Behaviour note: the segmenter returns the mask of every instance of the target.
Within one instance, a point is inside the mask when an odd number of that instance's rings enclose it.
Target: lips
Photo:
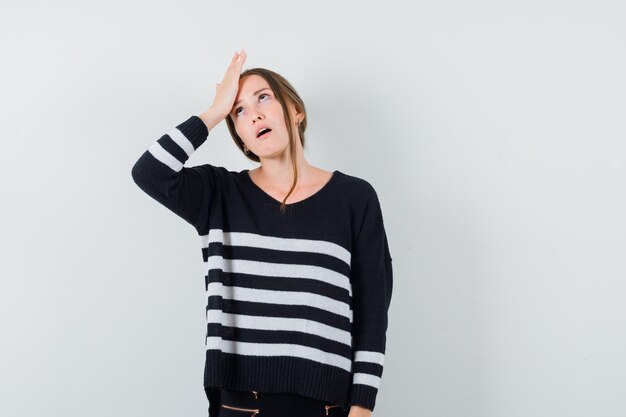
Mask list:
[[[259,138],[259,139],[267,137],[267,136],[271,131],[271,129],[267,128],[262,128],[258,131],[257,138]]]

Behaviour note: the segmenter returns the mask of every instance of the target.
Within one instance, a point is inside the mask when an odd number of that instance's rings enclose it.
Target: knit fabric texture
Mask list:
[[[392,292],[392,261],[377,192],[366,180],[335,170],[329,181],[318,191],[304,200],[287,205],[284,214],[279,209],[280,203],[253,182],[247,169],[238,172],[210,164],[188,167],[183,166],[193,152],[207,140],[209,133],[204,121],[194,115],[151,144],[132,167],[132,180],[148,195],[193,226],[199,237],[206,292],[206,355],[203,383],[209,403],[209,417],[218,416],[221,389],[294,393],[349,407],[357,404],[373,411],[383,372],[389,309]]]

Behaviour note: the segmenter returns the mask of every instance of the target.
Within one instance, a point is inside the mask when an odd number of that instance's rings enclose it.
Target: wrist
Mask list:
[[[214,107],[211,107],[197,116],[205,123],[208,130],[210,131],[223,119],[228,116]]]

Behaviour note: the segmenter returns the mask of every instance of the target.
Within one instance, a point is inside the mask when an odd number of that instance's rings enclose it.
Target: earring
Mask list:
[[[249,150],[245,144],[244,143],[243,149],[244,147],[244,153],[247,154],[249,153]]]

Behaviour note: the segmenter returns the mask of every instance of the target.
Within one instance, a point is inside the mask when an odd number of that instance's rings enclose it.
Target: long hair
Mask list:
[[[240,80],[247,76],[255,74],[264,78],[268,83],[276,98],[282,106],[286,126],[289,134],[290,152],[290,157],[292,164],[294,181],[289,191],[281,203],[280,208],[281,213],[285,213],[287,197],[292,193],[298,180],[298,172],[296,162],[296,137],[294,129],[298,129],[301,144],[304,149],[305,142],[305,133],[307,122],[307,117],[304,103],[292,85],[284,77],[277,73],[268,69],[258,67],[245,70],[240,75]],[[256,162],[260,162],[259,157],[252,152],[244,153],[244,142],[237,133],[232,119],[229,115],[225,120],[229,131],[233,140],[237,146],[244,154],[249,159]],[[298,112],[303,113],[303,118],[299,125],[296,125],[289,111],[288,102]]]

